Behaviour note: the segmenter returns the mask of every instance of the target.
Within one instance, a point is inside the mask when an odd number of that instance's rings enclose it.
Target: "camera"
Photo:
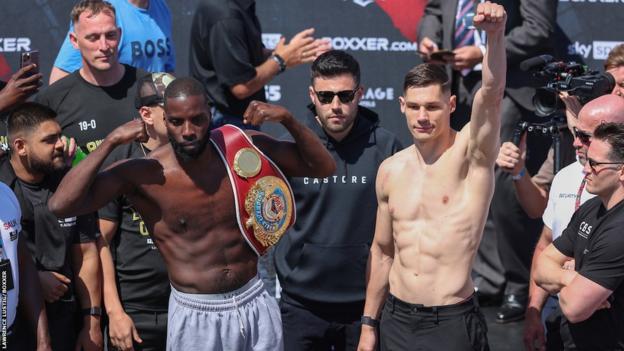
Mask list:
[[[521,63],[520,68],[525,71],[533,71],[533,76],[539,80],[543,86],[538,88],[533,98],[533,104],[535,108],[536,115],[543,117],[547,117],[566,107],[559,97],[559,92],[567,92],[571,95],[576,96],[582,105],[597,97],[610,93],[615,86],[615,79],[611,74],[590,70],[584,65],[574,62],[554,61],[553,56],[545,55],[529,59]]]

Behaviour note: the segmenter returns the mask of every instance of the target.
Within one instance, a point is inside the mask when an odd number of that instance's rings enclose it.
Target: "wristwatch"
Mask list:
[[[514,175],[512,176],[512,180],[517,181],[523,178],[523,177],[526,173],[526,169],[524,167],[517,175]]]
[[[285,60],[279,55],[275,53],[274,53],[270,56],[270,60],[271,59],[278,63],[279,67],[279,73],[281,73],[285,71],[287,67],[286,64]]]
[[[361,319],[361,323],[362,325],[366,325],[375,328],[377,328],[379,324],[379,321],[369,316],[362,316]]]
[[[102,311],[101,307],[100,307],[94,306],[96,307],[93,307],[82,309],[82,314],[83,316],[87,316],[91,315],[92,316],[102,316]]]

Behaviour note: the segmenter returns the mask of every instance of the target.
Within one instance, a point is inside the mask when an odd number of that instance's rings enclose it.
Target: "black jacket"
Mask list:
[[[370,245],[373,239],[377,206],[375,191],[375,181],[378,168],[382,161],[402,148],[394,134],[379,126],[378,116],[372,111],[360,106],[354,127],[342,141],[338,142],[327,135],[315,119],[315,114],[311,113],[305,122],[319,137],[333,157],[337,165],[335,175],[325,178],[290,178],[297,207],[297,222],[276,245],[275,254],[276,269],[284,293],[291,297],[320,302],[339,303],[363,301],[365,297],[365,274]]]

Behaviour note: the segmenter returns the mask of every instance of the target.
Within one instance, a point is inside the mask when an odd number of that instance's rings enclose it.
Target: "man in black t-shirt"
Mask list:
[[[242,120],[243,113],[252,100],[266,101],[263,86],[286,69],[304,63],[311,62],[319,55],[329,49],[329,45],[326,41],[313,39],[314,29],[307,29],[295,35],[287,45],[283,36],[272,53],[263,46],[259,21],[256,15],[254,0],[204,0],[199,3],[194,15],[191,30],[190,60],[189,64],[191,75],[204,84],[209,98],[216,107],[213,112],[212,123],[213,127],[219,127],[224,124],[232,124],[244,127]]]
[[[82,68],[56,82],[40,92],[36,97],[36,101],[49,107],[57,113],[57,119],[65,135],[75,138],[79,147],[86,153],[93,151],[101,142],[104,137],[118,126],[132,119],[136,112],[133,105],[137,79],[147,74],[141,70],[118,62],[118,48],[121,32],[115,22],[115,9],[106,1],[82,1],[74,6],[72,13],[74,32],[70,33],[70,40],[73,46],[80,50],[82,61]]]
[[[166,350],[167,314],[170,284],[166,267],[140,215],[125,196],[121,196],[104,207],[99,212],[99,221],[102,234],[98,241],[103,269],[104,283],[103,287],[105,304],[109,321],[107,330],[112,347],[123,350]],[[120,160],[145,157],[151,150],[168,143],[168,138],[164,118],[164,91],[167,85],[176,78],[166,73],[152,73],[139,81],[137,93],[136,106],[142,119],[145,123],[149,140],[144,143],[135,142],[117,147],[103,164],[102,168]]]
[[[538,260],[535,281],[543,288],[553,294],[558,293],[560,305],[564,316],[561,327],[561,334],[566,350],[624,350],[624,284],[624,236],[621,229],[624,225],[624,124],[604,123],[596,128],[589,147],[584,171],[587,191],[598,196],[588,201],[577,210],[563,234],[543,251]],[[624,114],[624,100],[612,94],[591,101],[584,109],[605,110],[614,114]],[[563,269],[563,263],[572,258],[576,261],[574,270]]]
[[[59,219],[48,210],[47,203],[56,190],[67,169],[67,164],[64,150],[66,145],[61,136],[61,129],[55,118],[55,111],[36,103],[28,102],[17,107],[8,117],[8,137],[11,150],[10,156],[0,158],[0,180],[11,187],[19,201],[22,213],[22,234],[38,269],[42,292],[45,299],[52,349],[73,351],[78,347],[91,351],[99,350],[103,344],[100,327],[101,303],[101,289],[99,277],[99,259],[95,242],[97,226],[94,214]],[[82,314],[82,324],[76,317]]]

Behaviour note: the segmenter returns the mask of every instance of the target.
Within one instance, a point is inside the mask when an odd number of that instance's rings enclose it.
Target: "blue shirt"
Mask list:
[[[119,62],[143,69],[150,72],[175,72],[175,56],[171,30],[172,21],[169,9],[164,0],[150,0],[147,9],[138,8],[125,0],[108,0],[115,8],[117,26],[122,29],[119,47]],[[73,31],[73,23],[70,23],[69,31],[55,61],[53,66],[70,73],[82,67],[82,59],[79,51],[72,46],[69,40],[69,33]]]

